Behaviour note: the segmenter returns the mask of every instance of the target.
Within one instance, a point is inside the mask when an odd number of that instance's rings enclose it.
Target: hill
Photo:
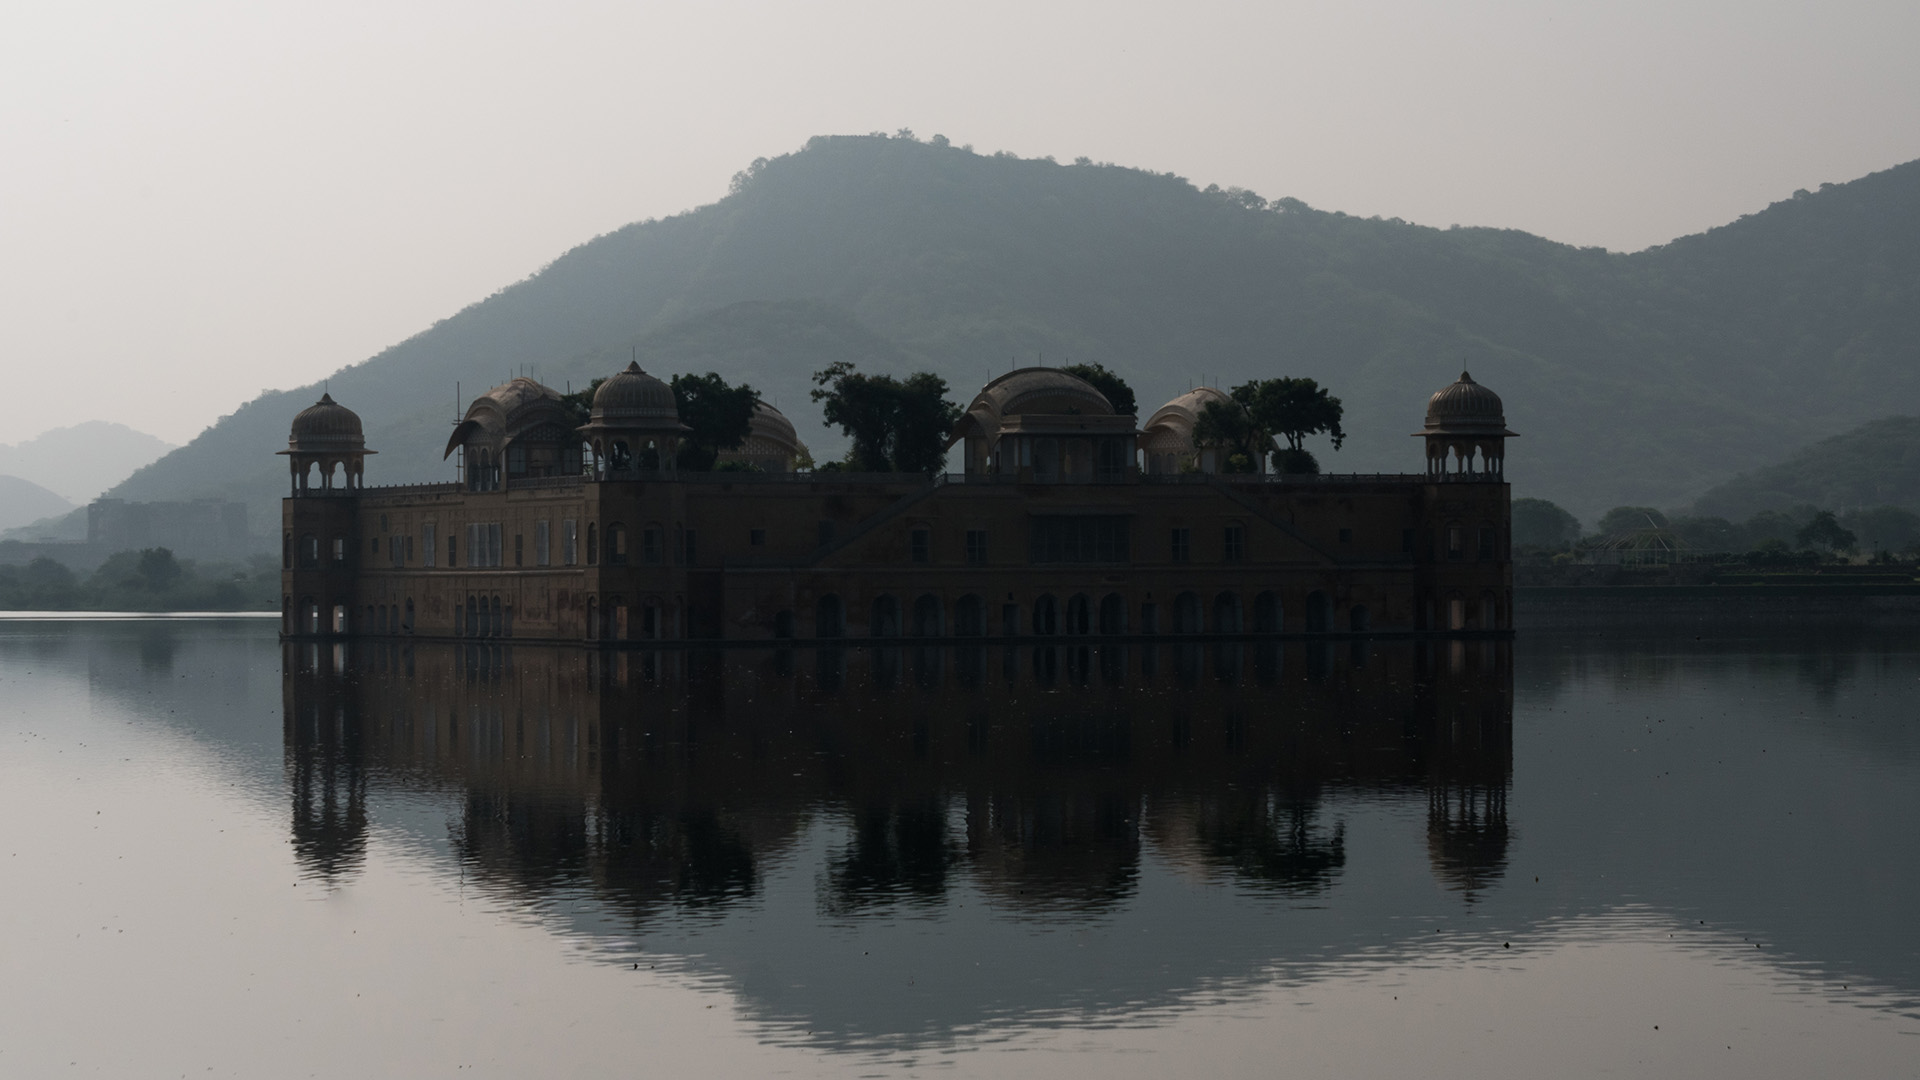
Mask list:
[[[1896,416],[1870,422],[1851,431],[1812,444],[1779,463],[1742,474],[1707,491],[1694,504],[1696,514],[1739,520],[1764,511],[1787,511],[1806,505],[1843,512],[1890,505],[1920,512],[1920,417]]]
[[[52,430],[14,445],[0,445],[0,474],[20,477],[59,494],[66,502],[84,504],[127,478],[130,474],[175,449],[174,445],[116,422],[92,421]]]
[[[0,530],[10,529],[46,518],[67,513],[74,509],[73,504],[56,493],[30,481],[14,476],[0,475]]]
[[[1505,396],[1511,426],[1524,434],[1508,461],[1519,494],[1546,496],[1586,518],[1619,503],[1681,504],[1779,449],[1845,430],[1920,392],[1920,162],[1795,197],[1718,229],[1633,255],[1569,247],[1518,232],[1363,219],[1234,190],[1200,189],[1175,176],[1084,162],[1065,165],[886,137],[818,137],[797,153],[753,164],[721,201],[667,219],[637,223],[579,246],[523,281],[330,378],[331,393],[367,419],[371,483],[433,478],[459,380],[467,397],[524,365],[555,386],[610,372],[632,351],[659,374],[710,368],[766,389],[819,452],[836,454],[842,440],[820,427],[805,381],[824,357],[847,356],[888,371],[924,364],[947,376],[961,399],[1011,360],[1100,361],[1132,381],[1147,408],[1203,380],[1223,384],[1276,373],[1314,376],[1347,402],[1346,449],[1319,455],[1332,470],[1411,470],[1424,397],[1466,368]],[[286,481],[272,458],[294,413],[318,397],[318,386],[261,396],[113,491],[130,499],[230,496],[253,501],[263,522]]]

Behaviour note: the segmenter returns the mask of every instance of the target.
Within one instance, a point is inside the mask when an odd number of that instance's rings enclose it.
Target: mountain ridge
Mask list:
[[[868,348],[877,364],[929,366],[948,378],[960,400],[1011,358],[1102,362],[1131,380],[1147,410],[1204,375],[1221,384],[1277,374],[1311,375],[1347,401],[1350,443],[1322,460],[1331,471],[1402,471],[1419,466],[1411,439],[1428,394],[1467,368],[1506,399],[1510,424],[1524,436],[1508,458],[1517,492],[1551,498],[1586,516],[1622,502],[1676,505],[1791,448],[1901,408],[1920,391],[1920,321],[1920,162],[1789,199],[1725,225],[1632,254],[1569,246],[1514,230],[1418,226],[1193,185],[1167,173],[998,155],[886,137],[817,137],[800,151],[756,164],[717,202],[662,219],[634,223],[575,246],[532,275],[329,377],[333,394],[368,420],[371,482],[433,478],[457,378],[468,399],[522,363],[553,384],[605,374],[632,350],[662,376],[700,366],[775,392],[805,439],[832,455],[843,440],[823,428],[804,391],[817,348],[777,363],[756,329],[735,336],[761,342],[756,363],[716,345],[715,324],[758,321]],[[271,458],[293,414],[317,397],[317,387],[263,395],[113,490],[126,498],[242,497],[266,507],[285,485]]]

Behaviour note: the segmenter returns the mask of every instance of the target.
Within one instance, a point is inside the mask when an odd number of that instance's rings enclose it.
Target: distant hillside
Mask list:
[[[367,419],[373,483],[447,476],[438,454],[455,409],[455,380],[468,397],[523,365],[556,386],[613,371],[636,346],[643,365],[663,375],[708,367],[766,388],[820,452],[841,448],[804,394],[808,372],[841,355],[885,369],[925,364],[947,376],[961,399],[1010,362],[1099,360],[1130,379],[1148,409],[1201,379],[1223,384],[1280,373],[1317,377],[1347,402],[1349,443],[1321,460],[1335,471],[1417,468],[1413,439],[1428,394],[1466,369],[1504,395],[1511,425],[1523,435],[1508,460],[1519,494],[1546,496],[1588,519],[1618,503],[1678,505],[1779,449],[1843,431],[1920,393],[1920,162],[1790,199],[1716,230],[1633,255],[1572,248],[1515,231],[1431,228],[1322,211],[1134,169],[995,156],[901,139],[823,136],[798,153],[755,164],[720,202],[664,220],[635,224],[577,247],[535,275],[330,378],[332,394]],[[135,500],[220,495],[250,499],[264,522],[285,482],[274,458],[292,415],[318,397],[318,386],[262,396],[114,491]]]
[[[1841,511],[1890,505],[1920,512],[1920,417],[1900,416],[1878,420],[1806,447],[1779,464],[1745,473],[1708,491],[1695,502],[1695,513],[1740,520],[1765,510],[1783,511],[1806,505]]]
[[[71,511],[74,505],[58,494],[32,482],[15,476],[0,475],[0,531]]]
[[[0,444],[0,474],[20,477],[59,494],[69,503],[86,503],[175,448],[173,444],[118,423],[93,421],[52,430],[15,445]]]

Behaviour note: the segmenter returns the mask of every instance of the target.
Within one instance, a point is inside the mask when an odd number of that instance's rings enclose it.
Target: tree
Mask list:
[[[1312,378],[1284,378],[1251,381],[1233,389],[1232,396],[1246,408],[1255,426],[1270,435],[1284,439],[1287,445],[1273,452],[1274,468],[1283,473],[1318,473],[1318,464],[1303,445],[1306,436],[1328,434],[1334,451],[1339,451],[1345,437],[1341,424],[1343,409],[1340,399],[1332,396]]]
[[[1512,542],[1516,548],[1564,549],[1581,536],[1581,524],[1572,514],[1548,500],[1535,498],[1519,498],[1511,502]]]
[[[1223,451],[1222,472],[1251,472],[1262,451],[1260,443],[1270,438],[1254,422],[1247,409],[1239,404],[1207,401],[1196,419],[1193,434],[1196,445],[1215,446]],[[1234,467],[1236,457],[1240,467]]]
[[[760,393],[745,383],[732,387],[715,372],[703,376],[688,374],[675,376],[671,381],[681,422],[690,429],[682,437],[677,456],[679,468],[690,471],[710,471],[721,451],[738,449],[749,433]]]
[[[1834,513],[1828,509],[1818,512],[1810,522],[1799,530],[1794,539],[1803,547],[1821,547],[1833,552],[1851,552],[1856,549],[1857,539],[1854,533],[1839,524]]]
[[[899,380],[891,376],[860,374],[850,362],[836,361],[813,375],[817,388],[810,392],[811,399],[823,403],[826,423],[837,427],[853,441],[847,463],[854,471],[931,473],[944,467],[947,436],[963,411],[945,396],[948,389],[945,380],[929,372],[918,372]]]
[[[1136,397],[1131,387],[1118,375],[1098,363],[1066,365],[1059,369],[1092,385],[1106,397],[1118,415],[1137,415]]]
[[[149,591],[156,592],[164,591],[182,578],[184,571],[169,548],[162,547],[143,549],[139,554],[136,572],[139,580]]]

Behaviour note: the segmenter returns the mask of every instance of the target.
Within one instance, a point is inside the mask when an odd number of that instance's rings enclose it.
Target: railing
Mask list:
[[[512,490],[541,490],[574,488],[582,486],[588,479],[584,475],[573,474],[553,476],[516,478],[508,476],[505,487]]]
[[[356,495],[365,494],[399,495],[460,493],[463,489],[463,485],[456,481],[384,485],[368,486],[351,493]]]

